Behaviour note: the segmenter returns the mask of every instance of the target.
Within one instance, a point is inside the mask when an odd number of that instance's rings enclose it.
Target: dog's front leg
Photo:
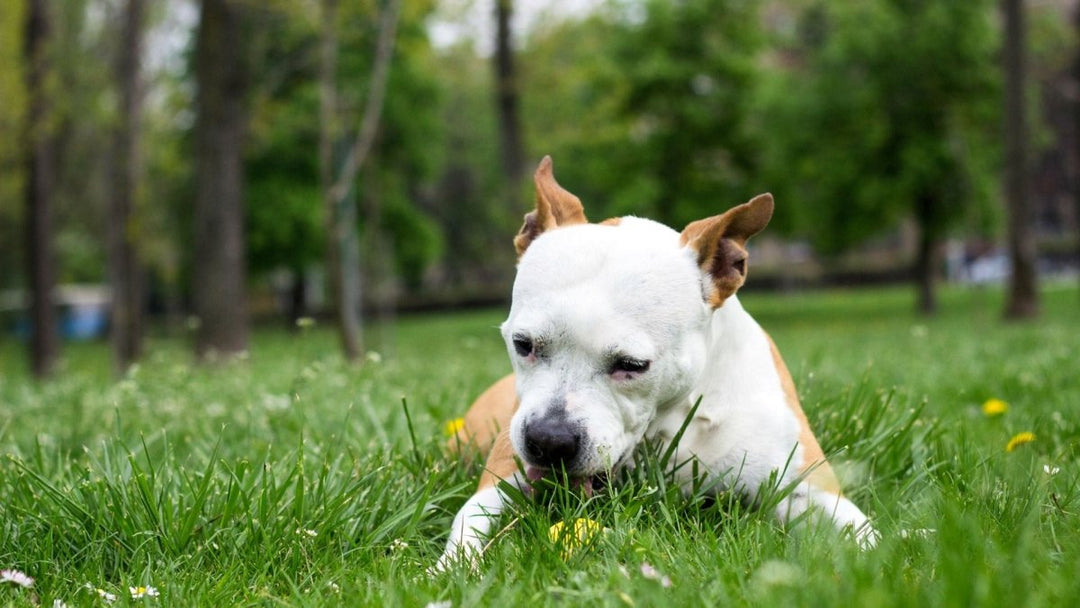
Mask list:
[[[475,566],[484,544],[495,522],[507,503],[507,496],[496,486],[491,486],[480,490],[467,501],[455,516],[446,548],[434,568],[436,572],[446,570],[455,562],[463,562]]]
[[[446,548],[433,570],[437,572],[447,570],[453,563],[461,561],[475,566],[485,543],[496,521],[510,499],[498,485],[504,481],[521,490],[527,485],[524,477],[518,470],[508,430],[503,430],[496,438],[479,483],[477,492],[466,502],[455,516]]]
[[[876,544],[878,534],[867,517],[857,506],[844,496],[822,489],[803,481],[787,496],[778,504],[776,513],[779,519],[786,522],[799,516],[811,509],[820,514],[828,517],[838,529],[851,528],[860,547],[869,548]]]

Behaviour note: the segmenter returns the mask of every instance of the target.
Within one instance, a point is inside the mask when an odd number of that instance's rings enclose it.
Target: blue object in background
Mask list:
[[[105,336],[108,326],[108,310],[105,306],[84,305],[67,308],[63,313],[60,320],[61,335],[64,339],[75,340],[88,340]]]
[[[58,328],[61,338],[65,340],[82,341],[103,338],[107,335],[109,319],[109,300],[104,288],[96,286],[65,286],[58,290],[59,309]],[[32,320],[21,306],[15,310],[14,320],[11,327],[16,338],[22,341],[30,340],[32,325]]]

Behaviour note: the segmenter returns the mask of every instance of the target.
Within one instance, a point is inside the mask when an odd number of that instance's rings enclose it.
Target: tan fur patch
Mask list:
[[[519,258],[532,242],[546,231],[565,226],[588,223],[580,199],[560,186],[554,176],[552,162],[550,156],[544,156],[534,174],[534,181],[536,196],[536,209],[526,214],[521,228],[514,240],[515,249]]]
[[[747,253],[745,246],[747,240],[766,226],[772,215],[774,202],[770,194],[760,194],[747,203],[736,206],[722,214],[692,222],[686,226],[680,234],[681,246],[690,247],[696,252],[698,266],[711,278],[713,288],[708,296],[708,302],[713,308],[717,308],[744,284],[747,268]]]
[[[801,407],[792,378],[772,338],[766,334],[775,366],[786,398],[787,405],[795,415],[800,425],[799,442],[803,449],[803,460],[799,467],[800,475],[810,470],[806,478],[811,485],[837,495],[842,495],[839,483],[810,427],[804,412]]]
[[[466,455],[474,450],[484,454],[491,450],[497,436],[500,432],[509,428],[510,421],[518,406],[515,390],[515,378],[513,374],[508,374],[493,384],[476,399],[465,415],[463,427],[448,442],[448,447],[451,452]]]
[[[621,223],[622,217],[613,217],[604,220],[598,225],[613,226],[617,226]]]
[[[502,480],[510,478],[519,469],[514,456],[514,452],[508,427],[497,435],[486,462],[485,467],[478,484],[478,491],[498,484]]]

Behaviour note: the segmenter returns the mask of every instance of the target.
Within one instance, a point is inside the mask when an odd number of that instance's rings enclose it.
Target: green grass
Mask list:
[[[774,336],[795,377],[809,417],[853,499],[870,513],[883,535],[878,548],[863,552],[833,530],[807,522],[786,527],[732,499],[680,494],[650,461],[592,500],[559,489],[510,513],[477,572],[459,571],[431,578],[424,573],[442,551],[451,518],[472,490],[479,469],[444,457],[442,425],[462,413],[474,395],[509,369],[496,329],[503,311],[408,318],[371,334],[381,358],[356,369],[342,364],[331,332],[320,327],[298,336],[267,330],[257,334],[249,361],[211,366],[193,366],[185,339],[154,340],[147,359],[120,381],[110,378],[108,352],[99,344],[69,346],[59,378],[41,385],[28,380],[21,345],[0,343],[0,569],[14,567],[36,578],[32,591],[0,584],[0,606],[102,605],[87,583],[119,596],[117,605],[223,606],[342,605],[544,605],[1069,606],[1080,602],[1080,297],[1074,285],[1045,288],[1043,318],[1023,325],[1000,322],[1001,294],[995,290],[945,290],[939,318],[916,318],[908,290],[743,295],[743,303]],[[589,516],[609,530],[565,560],[547,534],[553,522]],[[979,408],[991,396],[1010,403],[1007,414],[988,419]],[[159,599],[130,600],[128,586],[155,585]],[[1006,453],[1009,438],[1021,431],[1034,432],[1036,440]],[[644,563],[670,578],[670,587],[641,571]]]

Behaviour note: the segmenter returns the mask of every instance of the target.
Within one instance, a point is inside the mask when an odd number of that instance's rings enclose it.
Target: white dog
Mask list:
[[[580,200],[559,186],[553,176],[550,158],[544,157],[535,175],[537,201],[514,242],[519,258],[510,314],[501,328],[515,372],[490,387],[471,407],[453,444],[474,444],[489,455],[478,489],[455,517],[447,547],[436,568],[444,568],[456,559],[475,560],[506,500],[500,480],[520,488],[558,468],[588,489],[592,479],[629,462],[637,446],[647,439],[669,444],[698,404],[677,444],[675,463],[692,455],[721,488],[738,490],[752,500],[766,484],[799,482],[780,503],[776,515],[785,521],[813,508],[842,527],[852,527],[861,544],[873,544],[876,535],[861,510],[843,496],[801,409],[789,372],[770,338],[742,307],[735,294],[746,278],[746,241],[765,227],[773,212],[773,197],[765,193],[720,215],[694,222],[678,232],[656,222],[633,217],[615,218],[595,225],[587,222]],[[675,473],[682,482],[690,482],[687,466]]]

